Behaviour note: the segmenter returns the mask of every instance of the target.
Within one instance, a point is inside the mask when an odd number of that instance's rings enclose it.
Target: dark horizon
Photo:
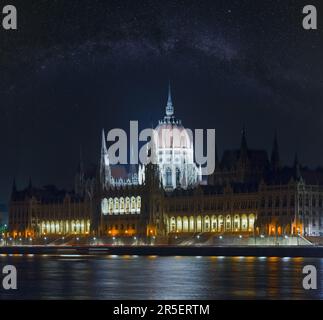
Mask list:
[[[323,34],[319,18],[317,30],[306,31],[302,27],[302,9],[307,1],[288,1],[266,4],[255,1],[217,1],[198,3],[194,1],[143,1],[141,7],[130,1],[84,1],[81,7],[76,1],[11,1],[18,9],[18,30],[14,32],[0,31],[3,44],[0,50],[0,61],[3,76],[0,80],[1,113],[0,126],[0,145],[2,149],[0,160],[1,179],[0,184],[0,202],[8,202],[14,176],[18,189],[25,188],[31,176],[35,186],[53,184],[63,188],[71,188],[79,159],[79,149],[81,144],[85,163],[98,163],[102,128],[129,128],[129,120],[139,120],[140,128],[149,127],[163,116],[167,98],[168,79],[171,79],[175,112],[187,128],[215,128],[218,153],[220,157],[225,149],[239,148],[241,128],[246,125],[248,146],[252,149],[265,149],[270,156],[275,130],[277,133],[282,164],[292,165],[296,151],[301,164],[314,168],[323,165],[323,151],[321,138],[323,134],[323,76],[322,72]],[[312,1],[320,13],[319,1]]]

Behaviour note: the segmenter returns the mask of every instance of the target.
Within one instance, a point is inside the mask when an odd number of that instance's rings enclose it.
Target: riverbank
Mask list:
[[[96,255],[100,254],[109,255],[137,255],[176,256],[243,256],[268,257],[272,256],[279,257],[323,257],[323,246],[233,246],[168,246],[161,246],[156,245],[152,246],[6,246],[0,247],[0,254],[48,254],[57,255],[66,254],[89,255]]]

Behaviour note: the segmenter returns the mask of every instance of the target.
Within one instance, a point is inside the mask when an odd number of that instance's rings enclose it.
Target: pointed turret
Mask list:
[[[108,154],[107,150],[105,136],[105,132],[103,128],[102,131],[102,136],[101,151],[101,158],[103,155],[103,157]],[[104,160],[104,158],[101,159]]]
[[[273,144],[273,146],[271,156],[271,164],[273,171],[277,171],[279,169],[280,165],[279,149],[278,144],[277,133],[275,133]]]
[[[129,174],[129,178],[132,184],[137,185],[139,180],[138,179],[138,172],[137,168],[136,163],[137,160],[135,159],[134,150],[133,146],[131,146],[130,161],[130,167]]]
[[[169,81],[168,92],[168,98],[166,108],[166,115],[169,116],[169,117],[174,115],[174,109],[172,101],[171,90],[171,86]]]
[[[111,180],[111,173],[109,161],[108,153],[106,145],[105,134],[104,129],[102,129],[102,140],[101,149],[100,168],[100,180],[103,186],[106,186],[110,184]]]

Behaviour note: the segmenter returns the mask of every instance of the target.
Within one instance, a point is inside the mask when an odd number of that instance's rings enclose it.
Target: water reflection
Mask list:
[[[168,257],[154,256],[142,257],[133,255],[129,256],[80,256],[74,255],[48,256],[16,256],[0,255],[0,265],[11,264],[16,265],[18,272],[18,290],[14,292],[8,292],[0,289],[0,298],[33,299],[169,299],[322,299],[322,281],[323,259],[306,258],[250,257]],[[305,291],[302,287],[302,267],[308,264],[317,266],[319,283],[318,290]]]

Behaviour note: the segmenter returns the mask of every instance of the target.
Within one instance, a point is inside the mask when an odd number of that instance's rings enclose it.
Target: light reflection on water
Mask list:
[[[18,290],[9,292],[0,288],[0,298],[31,299],[323,299],[323,259],[314,258],[242,257],[170,257],[150,256],[144,257],[131,255],[125,256],[91,256],[69,255],[52,256],[48,255],[38,256],[18,256],[0,255],[0,268],[9,263],[15,265],[18,272]],[[318,272],[318,290],[305,291],[302,287],[302,267],[308,264],[316,265]]]

